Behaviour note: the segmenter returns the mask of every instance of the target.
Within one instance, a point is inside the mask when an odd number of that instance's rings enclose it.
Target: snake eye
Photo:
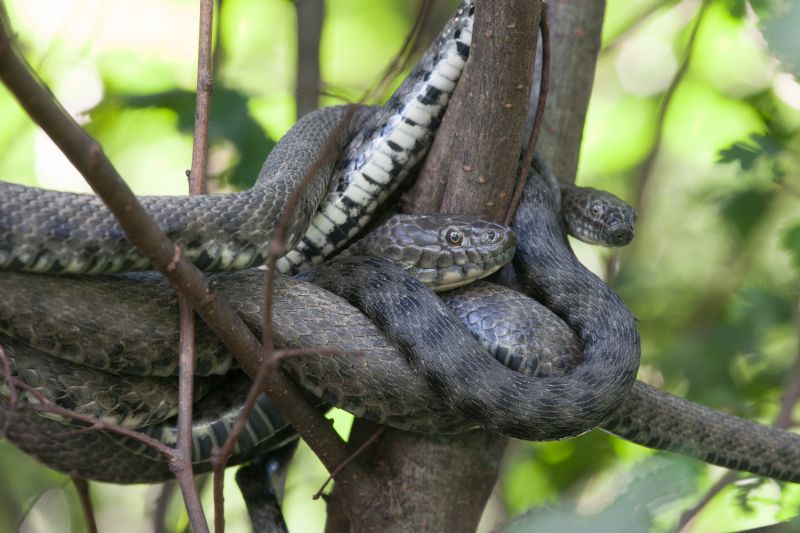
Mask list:
[[[463,240],[463,234],[456,229],[452,229],[447,230],[445,236],[446,241],[448,245],[453,246],[457,246],[461,244]]]
[[[493,230],[489,230],[487,234],[489,241],[494,241],[496,234]]]
[[[592,214],[593,215],[598,217],[603,214],[605,210],[603,205],[600,203],[593,203],[590,209]]]

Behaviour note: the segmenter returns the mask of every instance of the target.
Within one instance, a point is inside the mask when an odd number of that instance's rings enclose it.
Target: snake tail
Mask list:
[[[723,413],[667,393],[638,381],[614,413],[602,426],[603,430],[649,448],[674,452],[729,469],[739,470],[780,480],[800,483],[800,435],[776,428],[766,426],[734,416]]]

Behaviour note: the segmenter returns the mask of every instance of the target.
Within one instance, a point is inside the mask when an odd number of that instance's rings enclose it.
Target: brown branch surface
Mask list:
[[[540,135],[549,87],[550,55],[548,12],[547,4],[543,2],[539,25],[542,45],[540,50],[541,54],[541,67],[538,98],[531,131],[525,146],[525,152],[520,165],[512,198],[503,221],[507,225],[511,225],[517,208],[521,200],[529,171],[534,158],[537,144]]]
[[[478,0],[470,59],[454,95],[421,175],[407,200],[406,212],[437,212],[483,213],[500,220],[506,211],[514,184],[528,99],[535,42],[541,3],[525,1],[492,2],[488,0]],[[347,523],[340,509],[353,504],[335,488],[329,504],[328,531],[356,530],[423,531],[474,531],[495,482],[506,439],[500,436],[478,431],[456,436],[426,436],[388,429],[378,445],[367,451],[371,463],[387,477],[384,492],[389,494],[392,507],[391,521],[387,523],[362,513],[358,524]],[[374,425],[358,419],[349,438],[353,449],[374,433]]]
[[[190,194],[204,194],[207,174],[208,150],[208,128],[210,116],[211,99],[214,83],[212,72],[212,36],[214,0],[200,0],[200,11],[197,82],[196,87],[196,104],[193,148],[191,169],[188,175],[190,179]]]
[[[544,112],[542,135],[536,150],[548,161],[556,175],[565,180],[574,182],[578,165],[578,159],[587,109],[593,85],[596,61],[600,47],[605,1],[578,2],[574,1],[549,2],[549,24],[551,31],[551,64],[555,67],[551,70],[547,107]],[[534,89],[533,102],[538,98],[538,92]]]
[[[178,439],[173,459],[170,463],[170,468],[179,485],[187,512],[194,531],[199,533],[208,531],[208,526],[198,491],[194,482],[193,467],[191,462],[193,441],[192,436],[193,389],[194,383],[195,359],[195,319],[193,311],[184,297],[178,296],[180,332],[179,343],[179,376]]]
[[[459,82],[416,185],[407,198],[405,210],[413,213],[438,212],[486,215],[496,220],[502,220],[510,202],[516,176],[520,146],[530,91],[531,76],[541,2],[485,2],[477,1],[472,44],[468,66]]]
[[[421,0],[417,15],[411,28],[398,51],[389,63],[380,79],[375,87],[365,92],[363,96],[359,99],[359,103],[367,103],[373,98],[379,97],[392,81],[408,64],[414,51],[417,47],[423,28],[430,15],[432,4],[432,0]]]

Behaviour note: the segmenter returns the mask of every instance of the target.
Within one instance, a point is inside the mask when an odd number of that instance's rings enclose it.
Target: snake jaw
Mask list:
[[[455,266],[442,271],[432,271],[435,277],[438,272],[438,279],[430,283],[424,282],[433,292],[445,292],[459,288],[489,276],[497,271],[511,261],[513,257],[515,249],[514,244],[512,246],[488,257],[481,261],[459,266]]]

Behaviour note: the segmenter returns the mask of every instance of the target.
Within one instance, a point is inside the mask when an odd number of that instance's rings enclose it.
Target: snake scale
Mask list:
[[[517,367],[517,372],[491,358],[451,311],[423,285],[386,260],[346,257],[313,270],[309,279],[348,298],[370,319],[336,295],[303,281],[280,277],[276,290],[276,344],[287,347],[324,347],[369,353],[369,357],[306,357],[287,360],[285,369],[317,398],[378,422],[422,432],[457,432],[479,427],[526,439],[550,439],[571,436],[599,427],[648,446],[683,452],[710,462],[787,480],[800,481],[799,437],[715,412],[634,381],[638,362],[638,338],[633,317],[616,295],[577,263],[564,240],[558,192],[541,168],[533,173],[514,224],[520,240],[515,261],[522,286],[552,311],[529,299],[523,306],[540,310],[541,340],[557,338],[573,344],[551,358],[532,341],[524,344],[536,357],[501,349],[495,356]],[[361,226],[389,190],[379,186],[387,175],[393,185],[422,157],[440,117],[455,82],[452,69],[468,53],[472,6],[465,1],[435,46],[385,108],[358,108],[341,131],[344,111],[336,108],[311,115],[298,123],[272,152],[253,190],[224,197],[143,198],[146,207],[198,265],[208,270],[233,270],[259,264],[286,195],[318,156],[331,132],[339,133],[340,162],[326,161],[304,198],[290,229],[291,241],[306,246],[301,259],[283,267],[292,271],[337,248]],[[142,356],[142,367],[174,358],[175,295],[161,279],[147,273],[89,279],[6,272],[0,276],[2,342],[17,362],[38,357],[49,350],[70,352],[101,367],[110,359],[135,367],[128,355]],[[0,188],[0,264],[4,269],[77,273],[114,272],[146,268],[146,263],[129,244],[97,199],[3,184]],[[55,467],[78,476],[121,482],[153,481],[169,475],[166,463],[143,453],[134,453],[104,432],[84,432],[63,443],[64,425],[29,412],[0,409],[0,420],[13,442]],[[260,304],[251,294],[260,294],[263,273],[246,271],[214,275],[214,282],[255,330],[260,324]],[[206,374],[227,374],[231,359],[209,334],[205,336],[211,359],[201,367]],[[345,207],[325,213],[312,236],[303,234],[322,199],[337,192]],[[484,284],[476,290],[497,294],[503,305],[526,297]],[[240,460],[276,444],[264,441],[241,454]],[[185,212],[214,212],[216,216],[192,220]],[[495,304],[487,316],[478,322],[498,321]],[[106,303],[125,294],[114,312]],[[119,338],[109,340],[108,332],[119,332]]]

